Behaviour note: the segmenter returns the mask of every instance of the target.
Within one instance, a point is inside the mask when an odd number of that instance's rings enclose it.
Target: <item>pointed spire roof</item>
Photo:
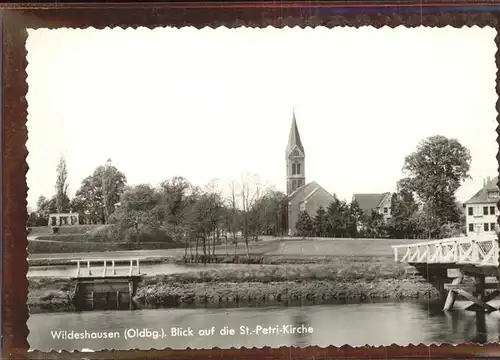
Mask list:
[[[287,148],[286,153],[287,151],[287,156],[289,155],[292,150],[297,146],[304,155],[305,153],[301,140],[296,120],[295,111],[294,109],[293,111],[293,116],[292,121]]]

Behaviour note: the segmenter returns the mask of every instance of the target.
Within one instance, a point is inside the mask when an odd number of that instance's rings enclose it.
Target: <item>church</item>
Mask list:
[[[286,152],[286,178],[287,208],[287,219],[288,235],[293,237],[296,233],[296,225],[300,212],[305,211],[313,218],[320,206],[326,209],[334,199],[333,195],[331,194],[314,181],[307,183],[305,173],[305,150],[301,140],[294,111],[292,121]]]

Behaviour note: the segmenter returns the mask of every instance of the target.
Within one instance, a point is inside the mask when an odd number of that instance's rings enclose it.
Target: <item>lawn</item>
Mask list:
[[[266,253],[266,255],[299,256],[392,256],[393,252],[392,245],[421,242],[422,240],[377,239],[376,239],[307,239],[303,240],[284,240],[280,242],[280,246],[277,250]]]

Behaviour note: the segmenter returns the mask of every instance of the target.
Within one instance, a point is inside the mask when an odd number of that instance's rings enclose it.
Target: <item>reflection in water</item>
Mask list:
[[[302,307],[296,308],[296,313],[293,317],[293,323],[296,328],[309,328],[310,324],[308,318],[307,313]],[[310,345],[310,339],[311,335],[307,332],[299,332],[295,334],[296,337],[294,342],[294,346],[301,347],[306,347]]]
[[[31,316],[28,322],[30,332],[28,340],[31,347],[44,351],[54,349],[89,349],[172,348],[234,347],[291,346],[306,346],[313,345],[324,346],[349,344],[353,346],[373,345],[408,344],[455,343],[470,342],[482,343],[498,341],[500,333],[498,313],[477,315],[473,312],[460,310],[443,313],[440,302],[406,302],[321,305],[292,308],[280,307],[221,309],[169,309],[126,311],[100,311],[80,313],[38,314]],[[118,331],[121,337],[111,339],[69,339],[57,338],[57,334],[86,331],[90,333],[100,331]],[[286,325],[311,327],[314,332],[301,334],[287,331]],[[172,327],[193,330],[193,336],[171,336]],[[215,326],[216,330],[213,336],[199,336],[197,330],[209,329]],[[141,334],[126,340],[123,332],[127,329],[133,329],[132,333]],[[270,333],[254,330],[260,327],[281,329]],[[154,331],[164,332],[165,336],[147,336]],[[242,327],[251,331],[242,332]]]
[[[473,341],[474,343],[483,344],[487,343],[487,336],[486,319],[485,312],[483,311],[477,311],[476,314],[475,318],[476,322],[476,336],[475,336]]]

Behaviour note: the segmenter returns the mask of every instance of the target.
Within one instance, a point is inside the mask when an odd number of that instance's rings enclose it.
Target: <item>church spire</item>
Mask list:
[[[287,194],[291,194],[297,189],[305,185],[305,155],[304,148],[301,141],[296,120],[295,111],[293,111],[293,116],[286,152],[286,170]]]
[[[286,151],[286,156],[288,157],[291,151],[296,147],[304,154],[304,149],[301,140],[296,120],[295,111],[295,109],[293,109],[293,115],[291,127]]]

